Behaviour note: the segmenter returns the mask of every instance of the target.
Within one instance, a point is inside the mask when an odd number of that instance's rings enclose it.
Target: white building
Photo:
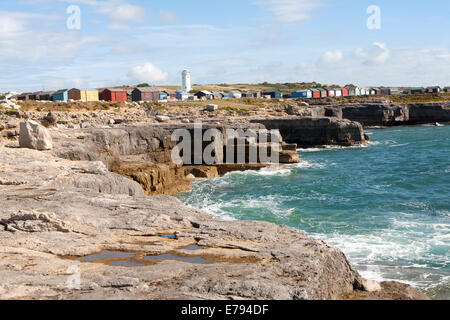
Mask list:
[[[182,75],[182,91],[188,93],[192,90],[191,82],[191,78],[190,73],[188,70],[183,70]]]

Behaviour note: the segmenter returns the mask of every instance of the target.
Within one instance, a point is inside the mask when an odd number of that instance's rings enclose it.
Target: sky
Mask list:
[[[224,1],[187,0],[28,0],[6,1],[0,3],[0,92],[50,90],[75,87],[88,88],[136,84],[146,82],[152,85],[181,85],[181,70],[189,69],[194,84],[313,82],[345,85],[350,83],[362,86],[450,86],[450,2],[446,0],[231,0]]]

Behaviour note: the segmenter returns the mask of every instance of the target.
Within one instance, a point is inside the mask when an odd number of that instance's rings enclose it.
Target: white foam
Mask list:
[[[298,147],[297,152],[306,153],[319,152],[323,151],[338,150],[355,149],[359,149],[366,148],[372,144],[372,142],[368,142],[368,143],[362,145],[348,146],[327,145],[325,145],[321,147],[303,148],[299,148]]]

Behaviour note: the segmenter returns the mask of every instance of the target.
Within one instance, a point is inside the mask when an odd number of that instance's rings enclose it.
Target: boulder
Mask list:
[[[19,144],[21,148],[26,148],[38,150],[50,150],[53,148],[52,139],[50,135],[46,129],[41,125],[34,121],[30,120],[31,121],[22,122],[20,125],[19,140]]]
[[[57,119],[55,115],[51,112],[49,112],[44,118],[45,122],[46,121],[49,126],[53,126],[57,123]]]
[[[218,110],[218,105],[214,104],[209,104],[207,105],[205,110],[209,112],[212,112]]]
[[[17,121],[18,120],[12,119],[10,120],[6,123],[6,127],[7,129],[11,129],[16,128],[18,124]]]
[[[375,292],[383,290],[381,286],[377,281],[364,279],[362,280],[363,290],[369,292]]]
[[[167,122],[171,119],[169,117],[160,115],[158,115],[155,117],[156,121],[161,122]]]

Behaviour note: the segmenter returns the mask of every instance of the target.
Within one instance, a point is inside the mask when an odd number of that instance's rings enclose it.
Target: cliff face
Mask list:
[[[263,222],[239,221],[222,221],[206,213],[184,206],[180,201],[168,196],[144,196],[143,191],[137,183],[108,171],[102,162],[73,161],[57,158],[48,152],[0,147],[0,279],[0,299],[319,299],[353,298],[372,288],[352,267],[340,250],[322,241],[310,238],[298,230]],[[367,291],[362,298],[427,298],[410,287],[393,295],[387,286],[375,295]],[[100,254],[91,262],[81,262],[79,258],[93,254]]]
[[[348,146],[364,144],[366,142],[362,125],[356,122],[345,120],[340,120],[336,118],[323,118],[301,117],[292,117],[288,118],[268,119],[257,119],[251,120],[251,122],[260,123],[269,129],[278,129],[286,142],[296,144],[300,147],[310,147],[328,145],[337,145]]]
[[[369,104],[347,105],[336,106],[336,108],[341,109],[343,118],[362,123],[365,126],[382,126],[405,125],[424,124],[440,122],[446,122],[450,121],[450,102],[445,102],[443,103],[422,103],[400,104]]]
[[[235,161],[230,161],[225,157],[228,144],[227,140],[215,142],[215,147],[224,155],[219,157],[224,164],[217,164],[207,167],[203,162],[193,170],[190,163],[185,166],[173,164],[171,157],[171,153],[177,142],[171,141],[172,132],[177,129],[185,129],[194,137],[194,125],[145,125],[125,126],[118,128],[103,128],[71,130],[53,130],[52,134],[55,147],[54,154],[59,157],[72,160],[99,161],[103,162],[110,170],[139,183],[148,195],[163,194],[171,195],[191,190],[192,181],[188,176],[211,178],[234,170],[257,170],[268,165],[258,158],[256,164],[249,163],[250,159],[249,154],[251,146],[259,147],[258,143],[248,142],[236,145],[233,152]],[[280,162],[286,164],[299,162],[299,156],[296,150],[296,145],[281,143]],[[224,132],[228,128],[253,129],[265,128],[260,124],[248,124],[244,126],[235,127],[209,124],[204,126],[203,133],[207,130],[213,128]],[[245,157],[244,163],[236,163],[239,146],[242,146]],[[200,142],[202,153],[211,142]],[[192,144],[192,156],[196,155]]]

